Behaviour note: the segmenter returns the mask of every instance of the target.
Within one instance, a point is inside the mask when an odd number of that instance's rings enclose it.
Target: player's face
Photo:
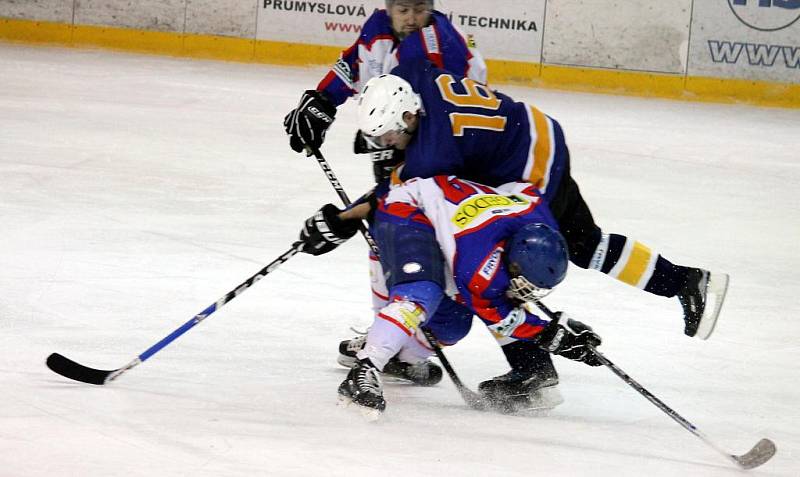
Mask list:
[[[380,136],[374,137],[365,135],[365,139],[371,143],[376,147],[383,148],[394,147],[395,149],[402,150],[406,148],[413,137],[413,133],[417,128],[419,119],[417,114],[407,112],[402,116],[408,127],[403,130],[392,130],[385,133]]]
[[[402,0],[398,0],[390,7],[388,12],[392,22],[392,27],[395,32],[401,39],[414,32],[419,30],[427,25],[430,19],[431,13],[430,4],[426,1]]]
[[[406,148],[412,137],[411,133],[406,130],[400,131],[390,131],[378,138],[378,142],[382,144],[386,147],[394,147],[395,149],[402,150]]]

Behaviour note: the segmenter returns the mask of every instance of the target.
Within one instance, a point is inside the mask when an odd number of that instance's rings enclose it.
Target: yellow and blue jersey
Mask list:
[[[405,79],[420,97],[423,107],[418,128],[406,151],[405,165],[401,177],[404,181],[414,177],[428,178],[437,175],[454,175],[492,186],[514,181],[524,181],[533,184],[546,200],[550,199],[566,169],[569,155],[560,125],[556,121],[529,104],[519,102],[474,80],[436,67],[426,60],[402,63],[391,72]]]

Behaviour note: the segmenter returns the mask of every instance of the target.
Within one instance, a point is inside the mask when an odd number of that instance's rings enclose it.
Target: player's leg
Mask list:
[[[605,233],[597,226],[577,184],[567,172],[550,204],[552,211],[569,246],[571,262],[582,268],[597,270],[618,280],[653,294],[666,297],[677,297],[683,308],[686,335],[707,339],[712,332],[727,288],[728,276],[722,273],[714,274],[702,269],[674,264],[642,243],[619,234]]]
[[[405,357],[402,353],[397,356],[392,357],[383,368],[383,376],[390,379],[410,382],[417,385],[426,386],[436,385],[441,380],[443,373],[441,367],[428,359],[430,353],[424,355],[422,359],[413,359],[410,355]],[[381,263],[374,255],[370,253],[370,268],[371,290],[372,299],[375,316],[389,303],[389,293]],[[357,359],[357,353],[364,348],[367,338],[367,332],[340,342],[337,362],[344,367],[351,368]]]
[[[436,384],[442,379],[442,368],[427,359],[434,354],[421,329],[417,329],[414,339],[408,340],[398,354],[385,365],[384,370],[384,375],[400,376],[422,386],[428,386]],[[455,344],[468,334],[471,327],[473,315],[472,310],[444,295],[434,314],[425,321],[424,327],[428,329],[442,346],[449,346]]]
[[[356,354],[356,359],[347,376],[338,389],[339,395],[363,406],[377,409],[382,411],[385,407],[381,383],[377,373],[383,371],[389,362],[405,347],[415,346],[415,337],[420,326],[428,316],[434,314],[443,295],[442,286],[430,281],[413,281],[393,286],[390,293],[390,302],[377,315],[366,336],[365,346]]]
[[[347,377],[339,386],[339,394],[361,405],[380,410],[385,408],[381,382],[377,373],[383,370],[389,361],[405,346],[413,343],[419,326],[435,313],[443,297],[444,269],[443,259],[431,227],[381,222],[373,227],[374,235],[379,247],[381,262],[389,289],[388,304],[379,311],[366,336],[364,347],[356,353],[356,360]]]

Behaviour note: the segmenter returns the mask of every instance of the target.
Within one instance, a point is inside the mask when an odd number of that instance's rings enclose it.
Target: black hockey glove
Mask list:
[[[314,90],[307,90],[303,94],[297,107],[286,115],[283,123],[287,134],[290,136],[290,147],[297,152],[302,152],[307,145],[316,148],[321,147],[327,130],[335,119],[336,111],[335,105],[322,94]]]
[[[342,211],[332,204],[327,204],[306,220],[303,228],[300,233],[299,239],[304,242],[302,251],[315,256],[324,254],[333,250],[350,238],[358,231],[359,220],[342,220],[337,216]]]
[[[376,184],[390,178],[393,170],[405,160],[405,150],[397,150],[392,147],[384,148],[376,148],[365,140],[361,131],[357,131],[354,141],[354,154],[360,154],[369,153],[373,164],[373,173]]]
[[[564,312],[558,312],[556,317],[536,338],[536,343],[542,348],[554,354],[562,356],[572,360],[582,362],[591,366],[598,366],[602,365],[594,353],[590,350],[589,346],[596,347],[600,345],[602,340],[589,326],[569,318]]]

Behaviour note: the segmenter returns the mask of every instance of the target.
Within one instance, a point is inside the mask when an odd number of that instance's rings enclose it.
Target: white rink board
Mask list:
[[[256,25],[255,19],[260,0],[191,0],[186,7],[186,20],[185,29],[186,33],[205,34],[253,39],[255,37]]]
[[[508,0],[501,2],[462,1],[457,2],[453,1],[447,2],[439,8],[450,17],[454,25],[475,39],[477,47],[486,58],[541,63],[541,49],[545,7],[545,0]]]
[[[107,26],[165,32],[183,32],[186,13],[185,0],[138,0],[134,1],[118,0],[77,0],[75,6],[75,24]]]
[[[546,32],[543,56],[545,64],[593,67],[680,74],[684,72],[688,47],[692,0],[677,0],[666,2],[659,0],[640,0],[621,3],[616,0],[549,0],[547,4]]]
[[[688,71],[689,75],[796,83],[800,82],[800,0],[772,0],[771,6],[760,6],[757,0],[747,0],[744,5],[737,4],[735,0],[712,2],[695,2],[692,30],[692,37]]]
[[[15,0],[0,0],[0,17],[46,21],[65,23],[72,23],[73,6],[74,0],[27,0],[23,1]]]

